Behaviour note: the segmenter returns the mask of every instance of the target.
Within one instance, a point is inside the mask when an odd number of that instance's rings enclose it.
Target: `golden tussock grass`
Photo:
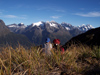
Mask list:
[[[20,46],[17,48],[13,48],[9,46],[10,47],[3,48],[1,52],[0,53],[0,75],[51,75],[49,74],[56,75],[64,75],[62,74],[71,75],[79,75],[77,74],[82,75],[88,75],[88,72],[90,75],[93,71],[96,72],[94,75],[99,75],[100,71],[100,48],[96,47],[93,48],[95,49],[91,49],[90,47],[82,45],[78,46],[73,45],[66,50],[63,54],[59,51],[61,50],[56,51],[55,52],[53,48],[52,51],[52,55],[50,56],[48,56],[43,53],[41,53],[41,48],[37,47],[31,47],[30,49],[26,49],[22,46],[18,45]]]

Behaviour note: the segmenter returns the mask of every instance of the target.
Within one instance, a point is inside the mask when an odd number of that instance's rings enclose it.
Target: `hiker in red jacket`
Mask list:
[[[53,42],[54,46],[52,47],[55,48],[57,50],[59,50],[60,48],[62,55],[64,53],[64,49],[60,44],[60,40],[58,39],[54,39]]]

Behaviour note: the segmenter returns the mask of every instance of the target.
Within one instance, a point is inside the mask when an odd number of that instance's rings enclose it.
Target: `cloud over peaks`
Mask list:
[[[17,16],[15,15],[3,15],[1,12],[0,17],[5,18],[18,19],[27,19],[26,16],[26,15]]]
[[[100,17],[100,12],[91,12],[87,13],[76,13],[75,15],[86,17]]]
[[[17,18],[17,16],[13,15],[6,15],[3,17],[8,18]]]

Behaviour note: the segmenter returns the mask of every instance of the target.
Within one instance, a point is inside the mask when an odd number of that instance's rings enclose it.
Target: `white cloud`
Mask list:
[[[2,15],[1,13],[0,17],[6,18],[10,18],[19,19],[27,19],[26,16],[27,15],[21,15],[20,17],[15,15]]]
[[[17,16],[13,15],[4,15],[5,18],[19,18]]]
[[[50,17],[54,19],[58,19],[62,16],[52,16]]]
[[[100,17],[100,12],[90,12],[85,14],[83,13],[77,13],[74,15],[77,15],[85,17]]]

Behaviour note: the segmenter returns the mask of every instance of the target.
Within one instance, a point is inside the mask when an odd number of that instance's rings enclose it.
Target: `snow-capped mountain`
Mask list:
[[[42,21],[38,21],[40,22],[33,23],[29,25],[25,26],[23,23],[17,24],[15,24],[7,25],[9,29],[13,32],[20,34],[23,34],[28,37],[31,42],[33,42],[38,45],[39,44],[43,44],[44,40],[45,42],[46,37],[50,37],[52,41],[54,38],[59,38],[61,40],[62,44],[63,44],[70,39],[75,36],[84,32],[88,31],[88,30],[93,28],[92,25],[87,24],[89,25],[85,25],[77,26],[77,27],[72,25],[68,23],[63,22],[60,24],[54,21],[48,21],[44,22]]]
[[[38,21],[40,22],[33,23],[27,26],[26,27],[23,23],[15,24],[7,25],[9,29],[11,29],[12,32],[12,28],[17,29],[17,30],[20,29],[26,29],[24,28],[29,29],[30,29],[36,26],[39,27],[41,27],[43,30],[45,27],[45,25],[47,25],[51,27],[52,29],[52,27],[57,29],[64,28],[69,31],[75,29],[79,29],[81,31],[85,32],[89,30],[94,28],[92,25],[88,24],[87,25],[83,24],[79,26],[77,26],[77,27],[72,25],[68,23],[63,22],[60,24],[54,21],[49,22],[49,21],[44,22],[42,21]]]
[[[75,28],[75,27],[68,23],[62,22],[61,25],[67,30],[71,30]]]
[[[18,33],[22,33],[25,29],[27,26],[24,25],[24,23],[18,23],[20,24],[15,24],[7,25],[7,26],[10,30],[12,32]]]
[[[72,26],[71,24],[63,22],[63,23],[60,24],[68,30],[79,29],[81,31],[85,32],[89,30],[94,28],[92,25],[88,24],[87,25],[83,24],[79,26],[75,27],[77,26]]]
[[[50,22],[48,21],[45,23],[48,24],[52,27],[59,28],[60,23],[59,25],[57,22],[53,21]]]
[[[28,27],[24,25],[24,23],[19,23],[18,26],[20,28],[25,28]]]
[[[40,22],[34,23],[30,25],[29,25],[26,27],[24,32],[21,33],[25,35],[31,40],[29,41],[31,41],[38,45],[39,44],[43,44],[43,42],[45,42],[46,37],[50,37],[51,38],[51,42],[54,38],[58,38],[61,39],[62,44],[64,44],[66,38],[66,40],[69,40],[72,36],[69,31],[68,31],[62,26],[61,25],[61,24],[56,23],[58,22],[53,21],[49,22],[49,21],[45,22]]]
[[[27,27],[23,24],[25,23],[21,23],[17,24],[12,24],[6,26],[9,28],[25,28]]]
[[[32,27],[37,26],[44,26],[44,22],[40,21],[39,22],[33,23],[31,25]]]
[[[36,27],[40,26],[38,27],[43,27],[47,24],[51,27],[59,28],[60,23],[59,25],[57,22],[53,21],[49,22],[49,21],[44,22],[42,21],[38,21],[40,22],[33,23],[30,25],[27,26],[32,27],[38,26]]]
[[[87,25],[83,24],[81,26],[77,26],[78,29],[84,32],[88,31],[89,30],[94,28],[92,25],[88,24]]]
[[[72,31],[74,29],[78,29],[83,32],[85,32],[89,30],[94,28],[92,25],[88,24],[87,25],[83,24],[79,26],[74,26],[68,23],[63,22],[60,24],[54,21],[49,22],[51,21],[42,22],[44,21],[38,21],[40,22],[33,23],[27,26],[24,25],[24,23],[15,24],[7,25],[10,30],[15,32],[16,31],[22,30],[21,31],[24,29],[30,29],[36,26],[38,27],[42,27],[40,28],[45,29],[47,27],[48,28],[49,27],[52,29],[49,31],[54,31],[55,29],[59,29],[63,28],[69,31],[71,30]]]

